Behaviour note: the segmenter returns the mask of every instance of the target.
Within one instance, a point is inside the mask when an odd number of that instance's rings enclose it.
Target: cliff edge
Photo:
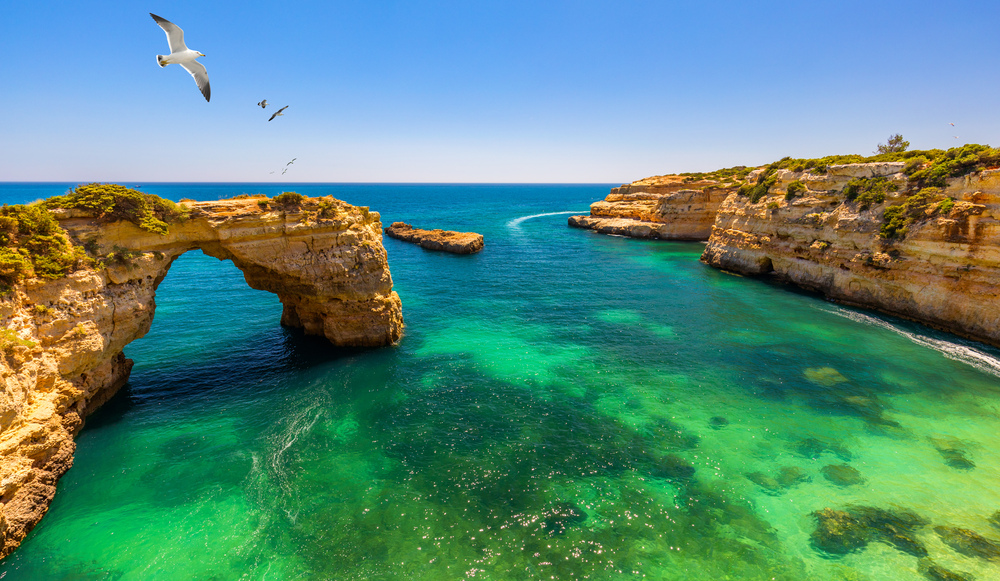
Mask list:
[[[755,169],[741,166],[704,173],[657,176],[612,189],[608,197],[591,205],[591,216],[571,216],[568,225],[631,237],[708,241],[701,261],[718,268],[747,275],[766,275],[816,291],[840,302],[893,314],[1000,347],[1000,149],[970,144],[948,150],[898,151],[870,156],[848,155],[811,159],[784,159]]]
[[[5,206],[0,213],[0,234],[6,246],[0,249],[0,282],[8,282],[0,301],[0,380],[5,388],[0,393],[0,558],[12,552],[45,513],[54,495],[57,480],[72,466],[76,435],[83,426],[84,418],[107,400],[127,381],[132,364],[123,354],[124,346],[148,332],[155,312],[155,290],[176,258],[194,248],[222,260],[230,260],[242,271],[249,286],[277,294],[284,307],[280,323],[328,338],[334,345],[375,347],[398,341],[403,329],[400,299],[393,289],[382,240],[380,214],[327,197],[311,199],[285,193],[271,200],[263,196],[212,202],[187,202],[180,207],[180,215],[168,226],[151,215],[141,220],[121,219],[123,203],[105,208],[84,207]],[[64,250],[40,257],[41,243]],[[25,266],[26,247],[30,247],[35,269]],[[146,195],[131,190],[127,200],[142,201]],[[58,226],[37,227],[38,215]],[[18,231],[21,235],[21,254],[17,248]]]

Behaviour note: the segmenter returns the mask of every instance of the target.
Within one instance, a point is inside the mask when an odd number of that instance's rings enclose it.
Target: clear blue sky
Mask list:
[[[870,152],[892,133],[900,132],[917,148],[948,147],[967,142],[1000,144],[1000,4],[989,1],[628,2],[624,1],[470,1],[162,2],[9,2],[3,7],[0,70],[0,181],[286,181],[441,182],[625,182],[656,174],[765,163],[787,155],[798,157]],[[176,64],[160,69],[154,55],[168,53],[166,37],[147,13],[153,12],[183,27],[188,47],[203,52],[212,87],[212,103],[205,103],[190,76]],[[267,123],[271,111],[288,104],[286,115]],[[279,171],[291,158],[299,158],[283,178]],[[265,112],[255,105],[264,97],[272,104]]]

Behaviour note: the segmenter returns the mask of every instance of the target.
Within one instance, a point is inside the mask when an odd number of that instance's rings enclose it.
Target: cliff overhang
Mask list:
[[[394,291],[382,240],[380,214],[330,198],[306,198],[296,195],[271,199],[261,196],[211,202],[184,202],[179,218],[169,224],[132,223],[92,209],[56,208],[49,210],[64,232],[46,234],[53,241],[64,237],[79,260],[74,270],[63,276],[28,276],[7,289],[0,301],[0,379],[4,388],[0,395],[0,558],[11,553],[46,512],[59,478],[72,466],[75,435],[82,429],[85,417],[115,394],[127,380],[132,365],[122,352],[128,343],[145,335],[153,321],[156,289],[180,254],[197,249],[221,260],[230,260],[242,271],[248,286],[276,294],[284,307],[280,323],[328,338],[333,345],[374,347],[392,344],[402,336],[403,324],[400,299]]]

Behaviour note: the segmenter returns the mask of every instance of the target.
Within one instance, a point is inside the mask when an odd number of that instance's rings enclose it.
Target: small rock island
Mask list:
[[[428,250],[443,251],[458,254],[473,254],[481,251],[484,246],[484,239],[482,235],[474,232],[463,232],[447,231],[438,229],[428,230],[414,228],[410,225],[403,222],[394,222],[384,231],[389,237],[416,244]]]

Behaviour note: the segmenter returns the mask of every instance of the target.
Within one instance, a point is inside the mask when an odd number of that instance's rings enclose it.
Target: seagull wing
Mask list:
[[[200,63],[194,60],[186,62],[180,63],[182,67],[190,73],[194,78],[199,89],[208,102],[210,99],[210,87],[206,67]]]
[[[270,117],[268,121],[272,120],[276,117],[283,114],[282,113],[283,111],[288,108],[288,106],[284,106],[286,107],[283,107],[277,111]]]
[[[154,20],[166,33],[171,53],[181,52],[188,50],[185,44],[183,31],[180,27],[165,19],[154,14],[149,13]]]

